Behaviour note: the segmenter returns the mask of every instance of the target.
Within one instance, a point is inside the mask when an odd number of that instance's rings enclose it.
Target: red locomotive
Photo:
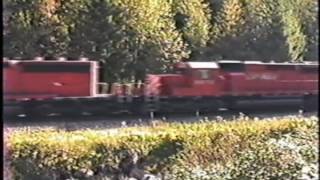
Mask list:
[[[227,61],[221,61],[217,63],[213,62],[189,62],[179,63],[175,66],[177,74],[167,75],[153,75],[149,76],[149,88],[147,88],[149,94],[154,94],[160,96],[212,96],[216,97],[227,96],[243,96],[266,95],[274,96],[289,95],[300,95],[311,94],[316,95],[318,92],[318,66],[314,64],[271,63],[253,62]]]
[[[41,114],[45,115],[54,114],[76,114],[80,112],[95,114],[121,112],[119,111],[136,112],[159,111],[163,112],[174,111],[210,111],[222,108],[231,109],[249,106],[288,105],[302,106],[306,107],[318,105],[318,63],[268,63],[248,61],[188,62],[181,62],[174,65],[175,74],[147,75],[145,85],[135,86],[114,84],[110,94],[98,92],[98,80],[99,70],[97,62],[83,59],[74,61],[62,59],[54,60],[45,60],[39,59],[25,61],[3,60],[4,76],[4,102],[5,114]]]

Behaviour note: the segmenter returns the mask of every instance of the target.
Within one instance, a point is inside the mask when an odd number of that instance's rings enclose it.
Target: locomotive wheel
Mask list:
[[[48,115],[47,111],[51,108],[46,105],[47,104],[43,105],[38,105],[40,104],[36,101],[31,100],[24,103],[23,106],[24,112],[27,117],[33,118],[44,117]]]
[[[234,97],[230,96],[226,97],[224,97],[223,102],[224,105],[223,106],[230,111],[236,111],[236,104],[237,102]]]
[[[19,114],[23,114],[24,113],[23,106],[22,108],[21,104],[14,102],[8,103],[4,102],[3,108],[4,107],[3,111],[4,119],[5,120],[18,117]]]
[[[57,114],[61,116],[66,116],[70,117],[77,116],[81,115],[82,109],[82,108],[77,99],[60,99],[58,100],[54,100],[56,101],[52,102],[52,110],[54,114]]]
[[[41,116],[47,116],[52,113],[52,106],[49,104],[45,104],[43,105],[42,105],[37,108],[36,107],[36,111],[40,113]]]
[[[304,111],[308,111],[317,110],[319,105],[318,98],[318,96],[312,95],[306,95],[305,97],[304,95],[303,103],[303,107]]]

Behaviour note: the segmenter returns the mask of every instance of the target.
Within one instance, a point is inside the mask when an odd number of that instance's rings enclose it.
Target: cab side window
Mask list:
[[[206,80],[210,79],[211,78],[210,75],[210,71],[208,70],[198,70],[199,78],[199,79]]]

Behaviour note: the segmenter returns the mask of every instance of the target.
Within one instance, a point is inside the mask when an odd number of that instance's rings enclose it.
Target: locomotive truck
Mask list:
[[[104,115],[124,112],[129,113],[166,112],[214,111],[222,109],[233,110],[233,109],[281,106],[292,106],[306,109],[318,107],[318,83],[319,79],[318,74],[319,70],[318,63],[313,62],[295,63],[280,63],[270,62],[226,60],[206,62],[181,62],[174,64],[174,73],[168,74],[147,74],[144,84],[112,84],[111,91],[107,93],[100,90],[107,84],[99,82],[99,69],[98,62],[82,58],[78,60],[68,60],[64,58],[53,60],[45,60],[39,57],[32,60],[15,60],[3,59],[4,91],[4,115],[18,115],[23,114],[29,116],[38,115],[70,115],[83,114]]]

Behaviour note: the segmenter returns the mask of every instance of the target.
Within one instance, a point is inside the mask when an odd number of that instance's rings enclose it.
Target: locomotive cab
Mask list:
[[[224,60],[218,62],[221,70],[221,76],[226,80],[220,85],[223,87],[223,91],[224,95],[237,95],[239,88],[241,89],[243,85],[244,87],[245,85],[244,81],[245,79],[245,66],[243,62],[242,61]]]
[[[172,87],[172,96],[192,96],[196,97],[201,96],[217,96],[220,92],[220,86],[218,82],[220,73],[219,68],[217,63],[213,62],[180,62],[175,65],[176,72],[182,75],[185,79],[185,87]]]

